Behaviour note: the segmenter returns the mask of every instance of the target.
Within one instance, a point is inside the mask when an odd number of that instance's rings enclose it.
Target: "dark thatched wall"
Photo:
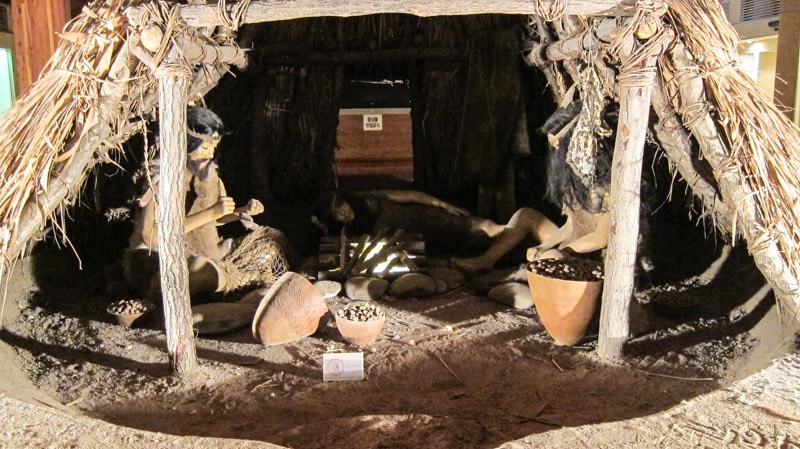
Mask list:
[[[334,159],[339,109],[345,82],[354,79],[401,79],[410,81],[413,131],[415,189],[430,193],[485,215],[504,221],[519,206],[526,205],[543,208],[543,166],[534,162],[544,145],[535,131],[555,107],[539,72],[526,67],[513,53],[519,83],[524,89],[528,133],[531,141],[530,154],[511,155],[503,164],[502,182],[492,187],[491,192],[502,191],[502,195],[482,194],[486,177],[465,172],[460,165],[458,143],[462,120],[474,113],[465,108],[465,94],[470,70],[491,75],[502,70],[488,61],[470,65],[469,52],[475,36],[486,36],[490,41],[497,32],[523,37],[527,17],[494,15],[422,18],[392,14],[347,18],[314,18],[261,24],[243,28],[239,45],[252,49],[248,71],[225,77],[207,99],[208,105],[223,117],[231,133],[220,146],[220,167],[231,194],[239,200],[254,196],[265,202],[270,212],[262,219],[303,241],[311,230],[305,218],[319,190],[336,185]],[[504,108],[502,101],[497,107],[515,116],[514,105]],[[507,199],[505,204],[494,204],[492,198],[500,196]]]
[[[499,71],[489,61],[471,65],[470,50],[481,42],[475,36],[499,36],[525,32],[526,17],[499,15],[421,18],[403,15],[383,15],[352,18],[314,18],[247,26],[240,31],[240,46],[251,49],[249,70],[226,75],[206,99],[207,105],[223,117],[228,132],[217,152],[218,160],[228,191],[240,203],[254,196],[264,202],[268,212],[256,218],[284,231],[301,254],[315,251],[318,235],[308,218],[319,190],[336,185],[335,150],[339,108],[344,102],[345,84],[352,79],[398,79],[409,80],[413,131],[414,187],[465,207],[477,214],[503,221],[518,207],[531,206],[559,221],[559,210],[544,199],[546,141],[536,130],[555,109],[552,93],[539,69],[527,67],[517,57],[515,79],[524,100],[524,116],[527,123],[527,152],[490,157],[505,163],[499,175],[489,180],[469,173],[459,152],[459,140],[464,122],[473,112],[466,103],[470,71],[491,74]],[[128,178],[142,164],[142,135],[126,143],[125,159],[118,162],[125,171],[111,164],[100,165],[86,186],[81,202],[82,206],[70,212],[72,220],[63,221],[84,261],[102,266],[116,260],[126,246],[131,223],[109,216],[128,207],[135,191]],[[689,237],[699,247],[707,243],[702,232],[685,219],[685,204],[663,205],[652,221],[661,238],[654,242],[659,265],[682,266],[689,262],[668,251],[675,249],[672,240]],[[502,121],[513,115],[512,107],[501,102],[494,114]],[[659,185],[658,202],[669,196],[671,185],[668,178]],[[236,233],[239,227],[222,227],[222,233]],[[658,166],[663,176],[667,171],[663,161]],[[498,191],[506,201],[493,201]]]

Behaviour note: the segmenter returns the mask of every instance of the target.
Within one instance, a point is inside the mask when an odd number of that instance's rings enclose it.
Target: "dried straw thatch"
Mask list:
[[[139,44],[139,30],[125,16],[126,9],[148,3],[142,0],[95,0],[84,8],[83,12],[65,27],[60,44],[36,83],[5,114],[0,122],[0,167],[5,186],[0,194],[0,280],[10,264],[25,251],[25,247],[43,230],[46,218],[58,227],[57,212],[75,202],[85,176],[95,163],[112,161],[110,150],[117,148],[131,136],[142,129],[142,115],[153,113],[156,101],[159,52],[149,58]],[[165,36],[163,42],[188,31],[176,23],[174,15],[164,4],[152,3],[146,9],[145,19],[158,27]],[[228,69],[212,60],[194,75],[191,98],[201,98]],[[217,43],[209,40],[203,45],[217,48]]]
[[[595,68],[607,87],[625,77],[621,40],[634,29],[642,45],[634,46],[633,54],[665,34],[660,30],[675,30],[677,38],[660,52],[652,106],[661,120],[651,128],[658,136],[672,164],[687,181],[706,209],[703,216],[710,217],[724,233],[745,238],[756,263],[781,299],[795,312],[800,311],[800,263],[800,229],[796,225],[800,206],[797,202],[800,160],[794,149],[800,144],[800,131],[772,102],[739,67],[737,56],[738,36],[726,18],[719,2],[712,0],[670,0],[666,2],[639,0],[634,18],[597,21],[575,16],[551,17],[547,23],[540,19],[532,21],[537,35],[529,61],[544,69],[561,104],[567,104],[578,92],[585,99],[587,87],[580,80],[586,68]],[[714,176],[706,178],[696,167],[705,164],[711,167]],[[663,10],[667,14],[650,25],[644,18],[657,15]],[[616,89],[606,88],[607,99],[615,102]]]
[[[704,154],[715,168],[715,176],[723,188],[726,181],[736,183],[729,191],[731,197],[725,198],[735,214],[732,220],[733,231],[742,233],[747,239],[750,252],[755,254],[770,252],[770,246],[775,247],[774,255],[782,259],[784,268],[774,265],[772,261],[763,261],[758,265],[769,264],[768,270],[789,271],[788,275],[780,272],[766,273],[767,277],[782,276],[788,278],[794,290],[782,293],[797,295],[797,281],[800,277],[800,203],[798,196],[800,192],[800,154],[796,151],[800,146],[800,131],[755,84],[738,65],[737,50],[739,43],[738,35],[726,18],[718,1],[709,0],[670,0],[670,16],[678,29],[684,30],[683,37],[686,47],[694,57],[694,64],[687,66],[680,63],[681,55],[674,54],[675,66],[664,69],[679,90],[684,77],[700,76],[705,82],[711,104],[685,102],[680,111],[687,126],[713,107],[725,153],[716,155],[704,149]],[[749,211],[746,200],[751,195],[755,210]]]
[[[139,118],[152,112],[156,101],[155,84],[164,67],[161,63],[170,44],[182,47],[183,65],[177,68],[193,75],[191,98],[198,98],[214,86],[229,65],[242,57],[240,51],[229,40],[239,24],[229,19],[221,22],[220,35],[207,36],[178,22],[176,11],[164,3],[141,0],[95,0],[67,27],[58,50],[36,84],[0,120],[0,162],[5,187],[0,194],[0,277],[42,227],[44,220],[73,201],[88,170],[94,163],[111,159],[109,150],[116,148],[138,129]],[[800,276],[800,231],[796,225],[800,216],[798,176],[800,161],[794,150],[800,146],[800,131],[764,96],[736,65],[737,35],[728,24],[717,0],[669,0],[664,25],[680,30],[680,40],[659,59],[659,76],[685,129],[699,145],[702,157],[712,165],[726,211],[732,232],[743,235],[763,272],[781,297],[794,301],[795,309],[800,308],[797,280]],[[547,19],[558,38],[570,37],[569,31],[589,24],[585,17],[560,16],[551,10]],[[565,84],[566,74],[578,80],[577,61],[564,60],[557,73],[549,73],[558,100],[572,94]],[[540,0],[534,6],[561,4],[561,14],[573,2]],[[618,62],[593,60],[591,49],[577,58],[611,66]],[[137,6],[135,23],[125,12]],[[238,6],[252,3],[244,0],[228,10],[241,13]],[[614,70],[600,70],[602,76],[614,75]],[[641,0],[635,4],[653,4],[661,2]],[[373,25],[380,28],[386,23],[380,19]],[[156,39],[143,39],[155,30]]]
[[[41,223],[35,223],[36,229],[27,229],[22,226],[38,214],[51,217],[55,209],[67,205],[79,189],[79,182],[93,157],[103,157],[109,149],[117,146],[122,141],[128,112],[120,109],[122,97],[134,82],[140,85],[139,94],[143,95],[149,90],[142,82],[140,70],[123,65],[117,55],[125,46],[128,29],[121,11],[135,1],[120,0],[88,9],[67,26],[58,49],[36,83],[13,106],[5,115],[0,126],[0,164],[5,182],[0,198],[0,251],[5,266],[19,256],[23,243],[33,236]],[[110,125],[111,129],[98,129]]]

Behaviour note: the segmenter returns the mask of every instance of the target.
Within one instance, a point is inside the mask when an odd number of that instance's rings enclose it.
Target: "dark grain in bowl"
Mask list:
[[[586,281],[590,282],[603,280],[604,277],[602,263],[588,259],[572,258],[566,258],[564,259],[538,259],[527,264],[527,269],[533,273],[543,276],[556,279],[576,281]]]
[[[352,321],[360,321],[360,322],[377,320],[386,317],[384,313],[376,304],[365,303],[367,304],[352,304],[337,311],[337,315],[342,318]]]

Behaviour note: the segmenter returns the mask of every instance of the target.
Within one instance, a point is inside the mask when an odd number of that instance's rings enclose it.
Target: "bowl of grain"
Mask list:
[[[343,307],[336,312],[335,317],[337,328],[344,339],[350,344],[363,346],[372,343],[379,335],[385,323],[385,313],[380,307],[373,303],[365,302],[360,302]]]
[[[106,311],[113,316],[114,316],[118,324],[124,327],[131,327],[136,320],[155,309],[154,303],[146,300],[136,298],[134,299],[123,299],[112,302],[107,306]]]

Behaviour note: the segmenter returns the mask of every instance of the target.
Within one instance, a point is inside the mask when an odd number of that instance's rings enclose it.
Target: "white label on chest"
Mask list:
[[[382,114],[363,114],[363,131],[382,131]]]

